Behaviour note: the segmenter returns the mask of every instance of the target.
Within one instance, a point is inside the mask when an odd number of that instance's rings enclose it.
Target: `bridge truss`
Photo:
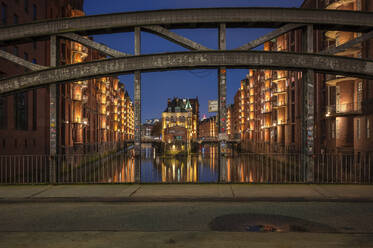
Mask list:
[[[89,16],[40,21],[19,25],[0,27],[0,45],[25,43],[36,40],[50,40],[50,50],[51,58],[49,67],[33,64],[0,49],[0,57],[30,69],[30,73],[0,80],[0,94],[9,94],[22,89],[49,85],[51,102],[50,115],[50,126],[57,126],[56,119],[56,84],[110,75],[133,73],[134,77],[135,148],[136,154],[140,155],[141,135],[141,72],[201,68],[218,68],[218,133],[226,133],[226,68],[253,68],[294,70],[303,71],[303,88],[302,143],[305,167],[311,170],[312,165],[314,122],[314,73],[323,73],[352,76],[369,79],[373,79],[373,61],[329,55],[339,50],[347,49],[373,37],[373,13],[349,11],[318,10],[275,8],[215,8],[213,9],[185,9],[150,11]],[[62,66],[58,64],[58,39],[67,39],[78,42],[88,47],[95,49],[109,57],[104,60]],[[305,44],[303,53],[279,52],[267,52],[251,51],[256,47],[285,33],[297,29],[304,30]],[[321,55],[315,53],[313,37],[315,30],[337,30],[361,32],[363,35],[333,50],[323,51]],[[141,54],[141,31],[150,32],[191,50],[187,52],[156,54]],[[133,54],[127,54],[90,40],[82,36],[133,31],[135,44]],[[226,40],[226,28],[252,28],[254,27],[276,28],[277,29],[257,39],[232,50],[227,51]],[[179,28],[213,28],[218,29],[218,50],[211,49],[171,31]],[[56,136],[51,134],[51,155],[56,154]]]

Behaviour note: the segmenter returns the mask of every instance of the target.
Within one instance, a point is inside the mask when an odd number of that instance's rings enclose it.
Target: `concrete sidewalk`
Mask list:
[[[0,202],[75,202],[145,202],[168,201],[280,201],[287,202],[296,201],[355,202],[373,202],[373,186],[367,185],[277,185],[273,184],[269,185],[225,184],[149,184],[145,185],[133,184],[124,184],[120,185],[46,185],[4,186],[0,186]]]

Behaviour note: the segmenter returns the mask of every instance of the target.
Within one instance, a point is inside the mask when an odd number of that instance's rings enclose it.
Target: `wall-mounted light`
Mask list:
[[[88,125],[88,118],[83,118],[83,125]]]

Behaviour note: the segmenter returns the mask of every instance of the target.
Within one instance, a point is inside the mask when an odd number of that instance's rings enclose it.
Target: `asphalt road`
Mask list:
[[[274,202],[231,203],[227,202],[203,202],[129,203],[4,203],[0,204],[0,247],[155,247],[311,247],[373,247],[373,203],[299,202],[286,203]],[[255,228],[269,225],[277,228],[277,232],[252,232]]]

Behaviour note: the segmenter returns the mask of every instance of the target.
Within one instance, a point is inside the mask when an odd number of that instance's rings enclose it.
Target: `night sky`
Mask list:
[[[178,97],[194,98],[198,96],[200,107],[200,116],[206,115],[207,116],[214,115],[208,113],[208,100],[212,100],[217,99],[217,70],[211,69],[204,69],[202,70],[177,71],[142,73],[142,122],[148,119],[155,118],[160,118],[162,113],[166,107],[167,102],[167,98]],[[102,14],[120,12],[127,12],[148,10],[187,8],[230,7],[299,7],[304,0],[133,0],[84,0],[84,12],[88,15]],[[142,31],[141,36],[141,54],[183,51],[188,50],[157,36]],[[227,49],[236,48],[271,31],[271,29],[227,29]],[[95,41],[103,43],[110,47],[124,52],[133,54],[134,48],[134,40],[133,33],[118,33],[120,34],[100,35],[94,36]],[[189,30],[172,30],[175,32],[212,49],[217,49],[217,29],[193,29]],[[244,78],[249,70],[237,69],[232,70],[227,70],[227,103],[231,105],[235,94],[240,85],[240,80]],[[119,77],[124,84],[133,100],[133,74],[129,75],[123,75]]]

